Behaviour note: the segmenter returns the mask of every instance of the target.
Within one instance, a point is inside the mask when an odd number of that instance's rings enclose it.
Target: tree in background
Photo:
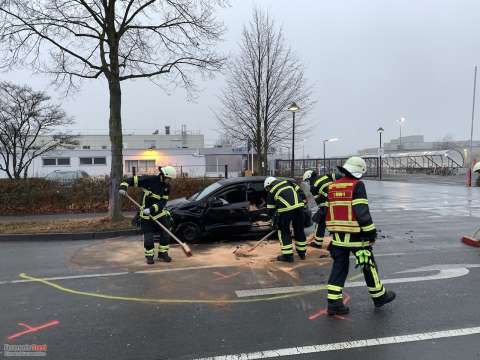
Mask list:
[[[293,101],[297,102],[302,109],[297,115],[295,132],[296,136],[306,132],[308,127],[303,120],[307,112],[313,105],[311,98],[311,91],[306,82],[303,66],[286,42],[281,28],[277,27],[275,23],[265,11],[255,9],[250,23],[243,29],[239,55],[228,66],[226,86],[220,97],[222,107],[216,116],[224,131],[226,136],[244,144],[250,141],[257,153],[256,168],[256,173],[266,175],[268,171],[268,153],[277,146],[290,140],[292,135],[292,114],[286,110]]]
[[[27,178],[29,168],[33,160],[44,154],[56,149],[76,144],[75,136],[60,133],[59,129],[73,123],[66,115],[59,105],[54,104],[50,101],[50,97],[43,92],[37,92],[26,86],[20,86],[7,82],[0,82],[0,169],[11,179]]]
[[[216,7],[224,5],[224,0],[12,0],[0,1],[0,53],[1,66],[5,69],[28,65],[39,71],[53,75],[56,83],[67,86],[67,91],[80,84],[76,80],[102,78],[107,81],[109,90],[109,129],[112,157],[109,196],[109,212],[112,219],[117,220],[121,218],[118,190],[123,173],[121,104],[122,100],[121,81],[143,78],[155,79],[162,76],[162,86],[179,85],[191,90],[194,85],[192,69],[207,74],[220,68],[223,59],[211,50],[219,40],[224,30],[223,25],[214,19]]]

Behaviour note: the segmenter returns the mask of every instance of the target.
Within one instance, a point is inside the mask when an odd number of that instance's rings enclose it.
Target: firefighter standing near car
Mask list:
[[[360,180],[366,171],[366,163],[361,157],[350,157],[339,170],[343,172],[345,176],[337,180],[328,187],[328,206],[326,222],[327,228],[332,235],[332,239],[329,250],[334,262],[332,268],[327,287],[328,295],[328,315],[340,315],[349,313],[349,308],[344,305],[342,292],[349,270],[349,257],[352,252],[355,256],[357,266],[362,266],[366,284],[375,306],[380,307],[394,300],[395,293],[385,289],[379,278],[377,267],[373,254],[372,245],[376,239],[376,229],[371,217],[364,183]]]
[[[172,222],[170,213],[164,208],[169,199],[170,187],[169,181],[176,177],[176,169],[171,166],[159,167],[159,175],[134,176],[126,180],[120,184],[120,194],[125,194],[129,186],[142,188],[143,192],[139,215],[141,223],[141,227],[144,237],[144,243],[145,255],[147,264],[154,264],[154,233],[159,234],[158,260],[166,262],[170,262],[171,258],[168,253],[169,249],[169,240],[164,230],[159,227],[154,220],[158,220],[164,227],[170,228]]]
[[[283,180],[272,177],[267,177],[264,182],[265,189],[268,193],[267,198],[267,208],[274,225],[278,230],[278,235],[281,245],[281,250],[282,254],[277,257],[277,261],[290,262],[294,262],[293,251],[293,247],[290,230],[290,226],[292,223],[295,239],[295,248],[300,259],[304,260],[306,256],[306,239],[304,229],[304,208],[306,199],[305,195],[298,185],[287,180]]]
[[[315,228],[315,232],[313,241],[311,241],[310,246],[317,248],[322,248],[326,226],[325,221],[328,207],[327,196],[328,186],[344,175],[333,172],[333,173],[321,176],[314,170],[307,170],[303,176],[303,181],[309,183],[311,192],[318,207],[318,210],[311,219],[316,223]]]

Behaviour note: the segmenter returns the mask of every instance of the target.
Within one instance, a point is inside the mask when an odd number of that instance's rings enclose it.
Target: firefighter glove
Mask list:
[[[119,193],[120,195],[125,196],[127,192],[125,191],[127,190],[121,189],[120,188]]]
[[[149,216],[151,214],[151,210],[148,208],[146,208],[143,210],[143,214]]]
[[[355,252],[356,263],[356,267],[361,266],[368,266],[373,265],[372,254],[372,252],[368,249],[360,249]]]

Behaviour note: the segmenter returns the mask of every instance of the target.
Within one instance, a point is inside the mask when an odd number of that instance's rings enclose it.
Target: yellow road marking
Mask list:
[[[30,280],[34,282],[38,282],[63,292],[83,296],[112,300],[128,301],[133,302],[159,304],[227,304],[252,303],[266,301],[272,301],[297,297],[306,295],[322,291],[326,289],[326,284],[321,289],[268,297],[248,299],[232,299],[228,300],[220,299],[216,300],[198,299],[161,299],[143,298],[119,296],[81,291],[64,287],[50,281],[28,275],[24,273],[18,275],[24,279]],[[348,279],[352,281],[362,276],[362,274],[357,274]]]

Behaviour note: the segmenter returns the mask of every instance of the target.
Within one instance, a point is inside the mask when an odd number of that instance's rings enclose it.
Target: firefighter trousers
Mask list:
[[[312,242],[318,246],[322,246],[324,239],[325,232],[326,228],[326,220],[327,208],[325,207],[320,207],[315,215],[315,223],[316,221],[315,230],[315,234],[314,238]]]
[[[287,255],[293,255],[293,246],[291,236],[290,225],[292,225],[295,239],[295,247],[298,254],[305,254],[307,244],[304,229],[304,213],[302,208],[298,208],[287,212],[279,213],[277,216],[278,235],[280,242],[282,254]]]
[[[333,263],[331,273],[328,282],[327,289],[328,295],[327,295],[329,303],[334,302],[343,301],[343,289],[349,270],[349,261],[350,253],[356,254],[354,253],[360,248],[351,248],[339,246],[331,244],[328,248],[333,259]],[[368,266],[363,266],[363,272],[365,280],[369,293],[373,300],[377,299],[385,294],[385,289],[379,278],[377,266],[372,256],[373,264]]]
[[[145,257],[154,257],[154,242],[156,237],[159,241],[158,253],[164,253],[168,252],[169,248],[169,240],[167,235],[163,229],[157,224],[152,220],[142,219],[141,226],[144,238]],[[158,219],[162,224],[168,228],[168,222],[163,218]]]

